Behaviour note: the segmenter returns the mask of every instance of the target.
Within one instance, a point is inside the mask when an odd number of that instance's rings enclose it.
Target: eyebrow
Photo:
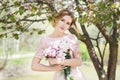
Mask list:
[[[69,24],[73,22],[68,22],[70,21],[66,22],[69,23]],[[66,19],[62,18],[61,21],[63,19],[64,20]]]

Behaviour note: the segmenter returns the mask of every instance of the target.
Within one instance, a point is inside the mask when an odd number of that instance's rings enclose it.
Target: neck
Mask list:
[[[55,31],[51,34],[57,37],[60,37],[65,35],[65,33],[63,32],[59,32],[55,30],[53,30]]]

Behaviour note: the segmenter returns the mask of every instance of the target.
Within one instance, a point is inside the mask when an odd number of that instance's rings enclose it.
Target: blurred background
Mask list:
[[[0,39],[0,66],[3,66],[3,62],[6,56],[7,56],[7,60],[6,63],[5,68],[4,70],[0,72],[1,76],[3,76],[4,80],[34,80],[32,79],[39,80],[52,80],[54,73],[55,72],[40,72],[32,71],[31,69],[31,65],[32,59],[36,52],[36,50],[39,44],[40,38],[47,35],[52,32],[53,28],[52,29],[51,24],[46,22],[45,24],[41,23],[36,23],[30,26],[32,27],[36,27],[41,28],[46,27],[46,32],[40,35],[37,33],[35,33],[31,35],[28,33],[24,33],[18,37],[20,38],[16,40],[14,37],[10,38],[6,38]],[[83,64],[84,65],[80,66],[80,70],[84,73],[87,78],[87,80],[98,80],[98,78],[93,65],[89,56],[86,46],[83,42],[80,41],[80,47],[82,55],[83,63]],[[119,80],[120,76],[120,54],[119,54],[117,66],[117,70],[116,73],[117,73],[116,77],[117,79],[115,80]],[[105,66],[107,66],[107,62],[108,56],[107,54],[109,54],[108,51],[109,48],[107,48],[107,50],[104,61],[105,62]],[[94,27],[89,29],[91,33],[90,34],[94,36],[96,35],[91,32],[94,31],[95,33],[95,29]],[[46,60],[44,59],[41,63],[48,64]],[[104,44],[101,44],[101,46],[102,48]],[[120,51],[120,46],[119,48],[119,53]],[[120,45],[120,42],[119,43]]]
[[[55,8],[58,11],[63,8],[67,8],[74,12],[74,9],[75,5],[74,0],[26,0],[0,0],[0,48],[0,80],[48,80],[53,80],[53,78],[54,72],[48,72],[32,71],[31,69],[31,65],[32,59],[36,52],[37,46],[38,48],[39,42],[41,37],[49,35],[53,30],[53,28],[50,22],[51,20],[51,15],[53,15],[50,9],[54,9],[50,4],[52,4]],[[88,80],[99,80],[93,64],[90,58],[85,44],[81,41],[79,41],[80,43],[80,47],[82,55],[83,65],[79,67],[82,72],[83,72],[87,79]],[[90,27],[86,27],[86,29],[89,33],[90,37],[95,38],[99,32],[99,31],[93,24],[89,24]],[[118,48],[118,54],[116,74],[116,80],[119,80],[120,78],[120,46]],[[107,70],[109,54],[109,45],[107,45],[104,57],[104,65],[105,71]],[[99,41],[99,46],[103,52],[106,41],[102,37]],[[99,53],[96,47],[96,42],[94,41],[92,42],[96,51],[96,56],[97,54],[99,59]],[[92,4],[88,6],[90,6],[94,8],[93,2],[95,1],[93,0],[85,0]],[[86,10],[86,6],[83,5],[82,11],[84,16]],[[48,62],[44,59],[43,58],[42,63],[48,65]],[[94,4],[98,4],[98,3],[103,0],[97,0]],[[110,33],[111,28],[107,26],[107,31],[109,31]],[[79,20],[78,20],[77,24],[79,28],[81,27],[79,24]],[[120,45],[120,38],[118,38],[118,44]],[[78,13],[74,13],[76,17],[78,17]],[[79,0],[82,4],[84,4],[84,0],[83,2]],[[85,19],[85,15],[84,18],[82,19]],[[55,4],[52,3],[54,2]],[[50,5],[48,6],[45,5]]]

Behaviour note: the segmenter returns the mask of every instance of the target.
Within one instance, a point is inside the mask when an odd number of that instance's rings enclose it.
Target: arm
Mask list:
[[[80,57],[80,52],[76,53],[78,52],[74,53],[74,58],[70,59],[60,60],[50,58],[49,61],[50,59],[51,64],[58,64],[66,66],[80,66],[82,64],[81,55]]]
[[[52,66],[53,65],[49,66],[41,64],[40,63],[41,59],[36,57],[34,57],[32,61],[32,65],[31,66],[32,70],[37,71],[53,71],[62,70],[64,67],[60,65],[56,65]]]
[[[46,46],[44,46],[48,44],[44,41],[46,40],[42,38],[40,41],[39,45],[37,49],[37,51],[33,58],[31,66],[32,70],[39,71],[54,71],[63,69],[63,66],[59,65],[55,65],[53,66],[54,65],[47,66],[49,65],[45,65],[40,63],[43,57],[44,57],[44,53],[42,52]]]
[[[49,61],[53,64],[58,64],[66,66],[80,66],[82,64],[81,55],[79,44],[77,38],[74,36],[72,36],[72,38],[74,42],[72,46],[73,48],[73,52],[74,58],[68,59],[63,60],[63,61],[55,59],[49,59],[52,61]]]
[[[66,66],[80,66],[82,63],[82,61],[79,54],[81,53],[75,53],[74,57],[75,55],[75,57],[71,59],[65,59],[64,61],[58,62],[58,64]]]

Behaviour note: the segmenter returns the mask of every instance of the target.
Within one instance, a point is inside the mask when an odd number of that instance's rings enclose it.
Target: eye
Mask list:
[[[61,21],[66,21],[63,19],[61,19]]]
[[[72,23],[68,22],[67,21],[67,25],[70,25]]]

